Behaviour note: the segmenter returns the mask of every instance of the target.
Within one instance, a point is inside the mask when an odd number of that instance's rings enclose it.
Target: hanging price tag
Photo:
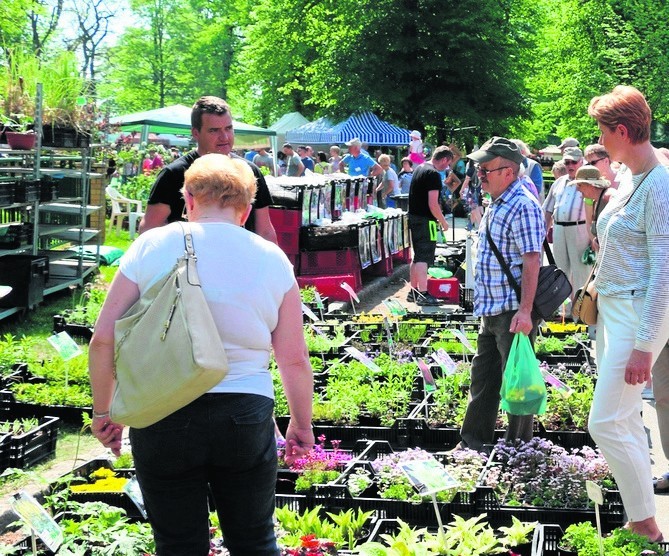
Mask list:
[[[423,376],[425,392],[432,392],[436,391],[436,383],[431,371],[431,370],[425,361],[419,358],[416,362]]]
[[[313,321],[318,323],[319,319],[311,310],[306,304],[302,303],[302,311],[305,315]]]
[[[379,366],[374,363],[374,361],[356,348],[351,346],[345,348],[345,352],[347,353],[363,364],[368,368],[376,372],[382,372],[382,370]]]
[[[471,344],[465,334],[464,330],[454,329],[449,330],[457,340],[458,339],[463,345],[470,353],[475,353],[476,351]]]
[[[440,349],[430,355],[435,362],[440,366],[445,375],[450,375],[456,372],[457,365],[455,362],[445,350]]]
[[[547,383],[557,390],[563,397],[567,398],[573,393],[573,389],[564,383],[546,369],[540,367],[540,369],[546,383]]]

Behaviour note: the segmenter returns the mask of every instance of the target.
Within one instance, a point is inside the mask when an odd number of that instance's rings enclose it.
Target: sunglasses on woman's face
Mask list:
[[[568,160],[564,160],[566,161],[563,161],[565,165],[569,166],[572,165],[577,165],[578,163],[578,161]]]

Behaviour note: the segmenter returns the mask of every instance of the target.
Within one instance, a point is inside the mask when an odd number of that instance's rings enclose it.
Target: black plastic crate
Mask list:
[[[302,227],[300,230],[300,236],[299,243],[301,249],[314,251],[325,250],[336,250],[346,248],[358,248],[359,225],[355,224],[349,225],[334,224],[327,226],[316,226]]]
[[[49,257],[17,254],[0,257],[0,283],[11,286],[12,290],[9,294],[0,299],[0,307],[23,307],[32,308],[43,301],[44,291],[49,273]]]
[[[40,197],[40,184],[39,180],[31,181],[27,180],[23,180],[16,183],[14,194],[14,201],[17,203],[29,203],[39,201]]]
[[[37,464],[49,458],[55,454],[60,420],[58,417],[47,416],[40,418],[40,424],[34,429],[23,434],[11,437],[10,460],[10,467],[25,469]]]
[[[13,182],[0,182],[0,207],[8,206],[14,203],[14,193],[16,184]]]
[[[476,514],[487,513],[489,523],[494,527],[511,525],[513,516],[523,521],[537,521],[541,523],[555,523],[565,528],[572,524],[588,521],[596,525],[596,517],[594,508],[554,508],[531,506],[508,506],[501,503],[493,489],[485,486],[478,486],[473,496]],[[608,532],[624,524],[624,513],[619,491],[605,491],[605,504],[600,507],[600,518],[602,530]]]
[[[69,491],[69,500],[82,503],[89,502],[102,502],[125,510],[129,518],[133,520],[142,520],[144,519],[139,510],[127,493],[123,492],[77,492]],[[61,477],[61,482],[51,488],[68,488],[67,482],[63,481],[71,475],[74,479],[75,484],[81,484],[83,480],[88,481],[92,473],[100,468],[114,470],[117,476],[130,479],[135,474],[133,469],[115,469],[111,461],[104,458],[96,458],[76,468],[72,471]]]
[[[5,390],[0,392],[0,419],[5,420],[21,417],[37,417],[54,416],[59,418],[64,422],[79,425],[83,425],[82,414],[92,415],[92,407],[81,407],[57,405],[42,405],[16,401],[14,394],[10,391]]]

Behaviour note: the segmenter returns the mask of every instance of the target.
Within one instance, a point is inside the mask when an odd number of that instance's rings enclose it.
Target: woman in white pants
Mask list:
[[[595,283],[598,294],[597,358],[599,373],[589,420],[590,433],[604,454],[617,482],[631,529],[655,541],[663,539],[656,520],[649,447],[640,412],[642,407],[641,392],[650,378],[652,366],[669,338],[669,172],[659,161],[649,140],[651,111],[643,95],[633,87],[617,86],[611,93],[591,99],[589,114],[596,120],[601,133],[599,143],[605,146],[612,159],[624,163],[631,175],[599,216],[597,228],[600,245],[599,268]],[[658,380],[658,384],[668,385],[666,380]]]

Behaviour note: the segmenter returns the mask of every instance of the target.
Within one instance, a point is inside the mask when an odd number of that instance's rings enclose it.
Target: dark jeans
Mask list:
[[[510,311],[491,317],[482,317],[477,343],[477,352],[472,361],[471,376],[470,398],[460,433],[464,446],[476,450],[481,450],[484,444],[493,444],[495,427],[501,399],[500,395],[503,373],[513,340],[514,334],[509,331],[510,323],[516,311]],[[527,441],[533,437],[533,416],[517,416],[508,414],[509,425],[505,436],[507,440],[519,439]],[[530,338],[533,345],[536,337],[538,321],[534,321],[533,329]]]
[[[271,556],[279,554],[274,532],[273,519],[277,463],[273,418],[273,401],[263,396],[247,394],[207,394],[150,427],[130,430],[130,437],[137,475],[156,542],[157,556],[207,556],[209,549],[208,493],[211,489],[226,545],[232,556]]]

